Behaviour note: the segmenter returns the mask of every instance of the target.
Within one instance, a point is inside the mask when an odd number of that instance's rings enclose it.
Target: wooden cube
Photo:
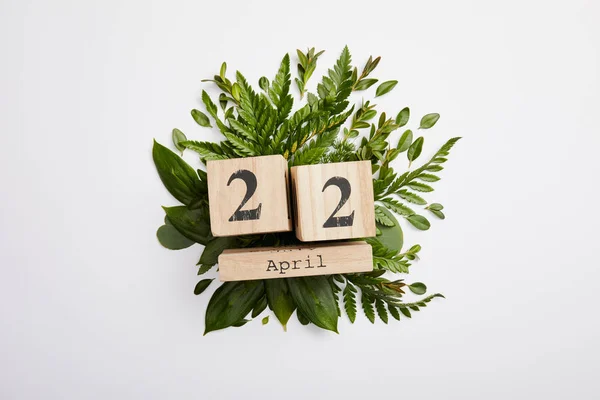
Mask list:
[[[354,241],[325,244],[315,244],[294,246],[235,249],[224,250],[218,259],[219,265],[219,277],[221,281],[233,281],[295,277],[346,273],[367,272],[373,270],[372,246],[363,241]]]
[[[288,188],[288,168],[286,160],[280,155],[254,157],[223,160],[207,161],[208,192],[212,236],[228,236],[274,232],[291,231],[292,223],[290,212]]]
[[[371,164],[369,161],[322,164],[292,167],[291,171],[296,233],[297,238],[303,241],[316,241],[352,238],[371,237],[376,235],[374,207],[374,199]]]

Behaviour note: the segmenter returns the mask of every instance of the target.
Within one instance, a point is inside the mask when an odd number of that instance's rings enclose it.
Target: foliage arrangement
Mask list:
[[[172,131],[173,146],[181,152],[187,149],[198,153],[201,161],[275,154],[283,154],[290,166],[322,163],[367,160],[372,161],[377,237],[365,239],[373,246],[374,271],[367,273],[222,283],[213,294],[208,304],[205,317],[205,333],[224,328],[241,326],[270,309],[284,328],[294,312],[300,322],[336,332],[343,309],[352,323],[356,320],[358,303],[369,321],[408,318],[436,297],[444,297],[438,293],[424,297],[415,302],[404,302],[402,298],[407,289],[418,295],[426,295],[426,286],[419,282],[408,284],[402,279],[387,279],[384,274],[408,273],[421,248],[417,243],[403,252],[403,233],[397,216],[419,230],[430,229],[429,219],[415,210],[418,206],[440,220],[445,218],[441,203],[428,203],[422,196],[432,191],[450,151],[459,138],[451,138],[429,159],[416,168],[410,169],[423,153],[424,137],[419,133],[434,127],[440,116],[436,112],[421,117],[417,132],[405,128],[394,147],[388,139],[393,132],[407,126],[411,111],[405,106],[394,118],[376,110],[376,105],[369,101],[351,105],[350,97],[353,92],[365,91],[375,85],[375,98],[393,91],[398,82],[394,80],[381,81],[371,76],[381,59],[370,57],[361,71],[352,66],[350,52],[346,46],[333,66],[316,86],[316,93],[308,92],[308,84],[323,51],[298,51],[296,86],[303,104],[293,112],[292,84],[289,54],[285,55],[273,80],[261,77],[257,83],[261,90],[256,92],[240,72],[235,72],[235,78],[228,78],[226,62],[222,64],[219,74],[210,80],[221,91],[216,102],[203,90],[202,101],[206,112],[194,109],[190,113],[199,126],[218,129],[224,137],[220,143],[190,140],[178,128]],[[198,262],[198,276],[216,266],[218,257],[224,249],[294,244],[299,243],[292,232],[234,237],[212,237],[209,221],[206,171],[192,168],[179,155],[154,141],[153,158],[160,178],[167,189],[182,205],[165,208],[165,224],[158,229],[157,236],[163,246],[170,249],[183,249],[197,243],[205,246]],[[404,152],[408,161],[408,171],[397,173],[390,164]],[[196,296],[205,291],[214,279],[201,279],[193,289]],[[266,325],[267,316],[261,319]]]

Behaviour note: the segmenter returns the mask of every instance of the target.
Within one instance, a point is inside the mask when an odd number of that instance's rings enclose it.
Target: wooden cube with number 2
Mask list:
[[[263,156],[234,159],[207,161],[208,192],[212,236],[230,236],[274,232],[291,231],[292,223],[289,208],[288,179],[288,168],[286,160],[280,155]]]
[[[349,162],[311,165],[291,167],[296,233],[297,238],[303,241],[314,241],[372,237],[376,235],[374,207],[374,196],[372,178],[372,169],[370,161]]]

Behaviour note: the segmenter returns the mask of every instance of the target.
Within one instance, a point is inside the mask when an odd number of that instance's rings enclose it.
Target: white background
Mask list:
[[[598,250],[600,67],[600,4],[596,1],[334,1],[120,2],[1,0],[0,5],[0,345],[0,399],[306,399],[368,398],[441,399],[593,399],[599,396]],[[152,138],[170,146],[170,129],[179,127],[192,139],[215,139],[219,136],[194,124],[188,110],[200,107],[201,79],[213,76],[224,59],[231,70],[240,69],[254,84],[263,73],[272,78],[284,53],[309,46],[326,49],[310,86],[330,67],[346,43],[361,68],[370,54],[383,56],[376,77],[400,80],[396,90],[375,102],[390,114],[410,105],[415,129],[421,114],[438,111],[442,116],[435,128],[425,132],[425,159],[451,136],[462,136],[429,200],[444,203],[447,220],[434,222],[431,231],[420,232],[405,226],[406,243],[423,245],[422,258],[406,279],[426,282],[431,292],[442,291],[448,299],[437,299],[411,320],[371,325],[361,313],[353,327],[343,316],[339,335],[300,326],[294,315],[285,334],[273,318],[264,328],[257,319],[244,327],[203,335],[205,306],[216,284],[201,296],[193,296],[200,246],[175,253],[160,247],[154,235],[164,216],[160,206],[177,204],[160,183],[151,159]],[[191,152],[185,159],[199,165]],[[403,156],[397,168],[407,167]]]

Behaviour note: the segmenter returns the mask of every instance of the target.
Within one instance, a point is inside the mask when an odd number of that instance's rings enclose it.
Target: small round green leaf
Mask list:
[[[264,317],[261,321],[262,323],[262,325],[266,325],[269,321],[269,316]]]
[[[411,144],[408,150],[407,154],[408,160],[412,162],[413,161],[417,159],[420,155],[423,147],[424,139],[423,137],[419,137]]]
[[[376,96],[374,97],[378,97],[383,95],[389,92],[397,85],[398,81],[394,80],[390,80],[382,83],[377,87],[376,92]]]
[[[410,285],[409,284],[409,289],[414,293],[418,295],[422,295],[425,294],[427,289],[425,284],[424,284],[420,282],[416,282]]]
[[[210,121],[207,115],[200,111],[196,109],[191,110],[191,114],[196,123],[204,127],[212,127],[210,123]]]
[[[208,287],[214,279],[204,279],[200,281],[199,281],[195,287],[194,292],[195,295],[198,295],[204,292]]]
[[[157,237],[159,241],[162,246],[168,249],[175,250],[183,249],[189,247],[195,243],[194,241],[190,240],[184,236],[171,225],[162,225],[157,231]]]
[[[408,221],[416,228],[420,230],[428,230],[430,227],[430,222],[424,217],[420,215],[415,214],[408,217],[407,218]]]
[[[267,92],[269,87],[269,79],[263,76],[259,80],[259,86],[263,91]]]
[[[384,207],[380,207],[381,212],[394,223],[394,226],[386,226],[376,222],[376,226],[381,233],[376,238],[383,246],[393,251],[398,252],[402,249],[403,243],[403,232],[394,214]]]
[[[404,126],[408,123],[410,115],[410,111],[409,107],[404,107],[398,114],[396,118],[396,124],[400,127]]]
[[[180,142],[188,140],[184,133],[179,130],[179,129],[175,128],[172,132],[172,136],[173,144],[175,145],[176,149],[180,151],[182,154],[185,149],[185,147],[180,144]]]
[[[444,208],[443,205],[442,205],[438,203],[432,203],[427,207],[429,210],[433,210],[440,211]]]
[[[437,113],[430,113],[422,117],[420,124],[420,129],[428,129],[434,126],[439,119],[440,117],[441,116]]]

